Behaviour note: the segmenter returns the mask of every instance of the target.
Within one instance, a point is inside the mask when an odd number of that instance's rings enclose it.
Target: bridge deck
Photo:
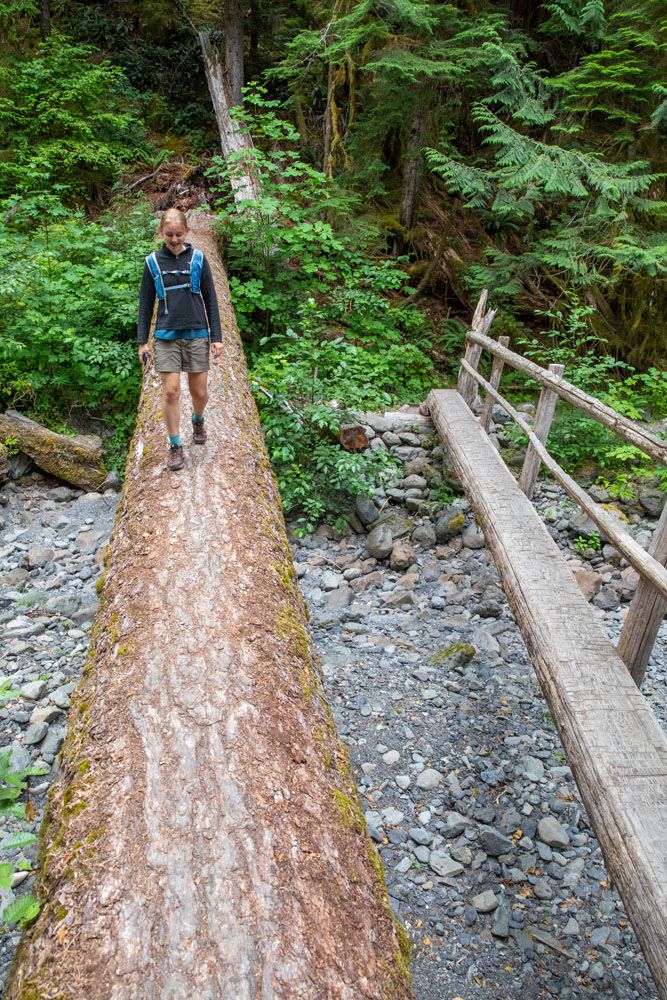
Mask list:
[[[540,683],[556,723],[583,800],[603,850],[607,868],[621,894],[662,997],[667,999],[667,738],[611,642],[604,635],[593,608],[585,600],[553,539],[461,396],[454,390],[435,390],[428,398],[431,417],[460,477],[495,560],[505,592],[521,630]]]

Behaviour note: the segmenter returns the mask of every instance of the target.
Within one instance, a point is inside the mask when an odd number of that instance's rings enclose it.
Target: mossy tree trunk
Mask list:
[[[72,703],[69,731],[41,835],[40,916],[22,942],[11,973],[6,1000],[36,996],[88,1000],[143,998],[356,1000],[411,997],[405,951],[390,912],[379,859],[368,837],[346,750],[337,737],[306,627],[306,614],[292,566],[275,479],[270,468],[221,269],[209,230],[201,229],[196,239],[211,260],[224,316],[224,359],[212,373],[207,445],[188,449],[185,470],[168,473],[158,379],[147,373],[129,459],[125,487],[109,549],[89,658]]]

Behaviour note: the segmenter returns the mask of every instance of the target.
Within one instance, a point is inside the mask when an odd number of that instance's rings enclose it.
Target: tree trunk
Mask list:
[[[406,153],[404,161],[402,194],[399,212],[399,223],[403,230],[407,233],[414,228],[418,215],[420,191],[423,162],[422,148],[425,123],[424,111],[419,109],[414,114],[410,122]],[[408,239],[402,238],[403,245],[407,244]]]
[[[17,411],[9,410],[0,415],[0,439],[12,441],[18,449],[31,457],[40,469],[80,489],[95,491],[101,487],[108,475],[104,465],[104,450],[102,440],[95,435],[79,435],[72,437],[52,432]]]
[[[412,996],[404,955],[390,911],[378,857],[369,839],[346,750],[339,740],[325,699],[287,542],[276,483],[267,456],[224,277],[210,230],[194,234],[211,263],[223,312],[224,360],[211,374],[207,445],[188,448],[186,469],[177,474],[167,472],[159,378],[146,374],[124,491],[110,545],[88,663],[72,702],[69,732],[41,836],[41,913],[19,947],[5,1000],[36,996],[91,1000],[162,1000],[195,997],[199,1000],[325,1000],[407,1000]],[[183,399],[182,419],[189,422],[189,407]]]
[[[242,88],[244,84],[244,8],[239,0],[225,0],[223,7],[223,29],[225,49],[225,57],[224,62],[228,80],[229,98],[232,105],[238,105],[242,103]]]
[[[222,152],[227,160],[233,154],[233,162],[231,166],[231,184],[235,202],[256,201],[260,198],[260,184],[255,172],[252,154],[252,140],[230,116],[230,100],[222,66],[217,52],[213,46],[207,31],[199,30],[198,35],[202,51],[208,86],[219,130]],[[246,157],[241,156],[245,150],[250,154]]]
[[[46,40],[50,35],[51,31],[51,25],[50,4],[49,0],[40,0],[40,32],[42,40]]]

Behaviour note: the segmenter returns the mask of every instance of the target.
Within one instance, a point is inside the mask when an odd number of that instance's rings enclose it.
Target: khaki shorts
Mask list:
[[[160,373],[183,372],[190,373],[209,372],[209,338],[163,340],[155,337],[154,344],[154,362],[155,370]]]

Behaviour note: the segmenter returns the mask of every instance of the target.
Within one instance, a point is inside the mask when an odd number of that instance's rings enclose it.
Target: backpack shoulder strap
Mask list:
[[[203,252],[199,249],[194,249],[192,255],[190,266],[190,283],[192,292],[199,294],[201,290],[201,285],[204,257]]]
[[[157,297],[161,300],[165,298],[165,293],[164,284],[161,271],[154,252],[146,257],[146,263],[153,277],[155,285]]]

